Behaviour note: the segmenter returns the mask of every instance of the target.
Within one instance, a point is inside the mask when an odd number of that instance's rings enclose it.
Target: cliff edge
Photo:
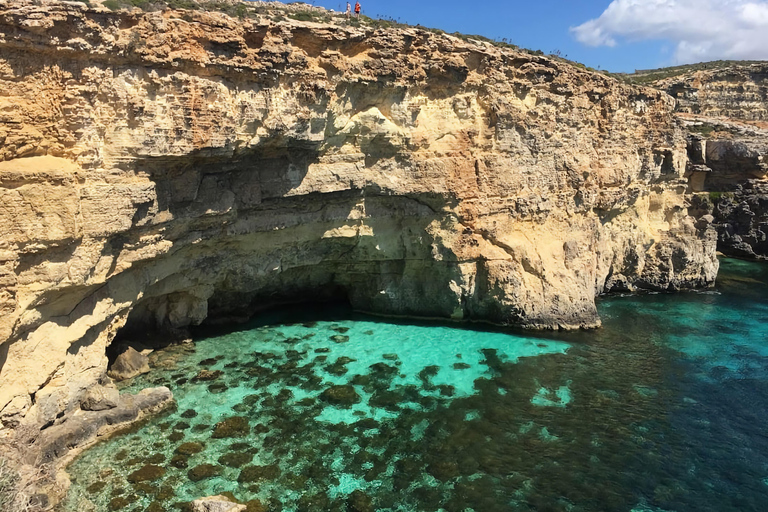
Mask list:
[[[676,290],[710,285],[716,277],[715,234],[706,216],[698,220],[688,214],[686,137],[674,115],[674,101],[663,92],[633,86],[550,59],[424,30],[345,25],[342,18],[323,24],[256,14],[238,19],[202,11],[117,12],[73,2],[15,0],[0,3],[0,419],[9,427],[23,421],[52,425],[61,413],[77,407],[86,387],[105,376],[107,347],[119,329],[183,329],[210,319],[246,316],[266,305],[307,299],[342,298],[359,310],[395,315],[480,320],[538,328],[577,328],[599,326],[594,297],[614,290]]]

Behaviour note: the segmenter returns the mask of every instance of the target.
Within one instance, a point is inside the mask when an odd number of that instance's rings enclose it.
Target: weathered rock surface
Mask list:
[[[136,395],[125,395],[121,396],[116,407],[98,411],[77,411],[70,415],[65,417],[63,422],[50,427],[43,430],[32,446],[25,448],[27,463],[37,465],[58,460],[65,456],[70,450],[90,444],[106,430],[111,431],[123,424],[130,423],[145,414],[155,412],[169,405],[172,399],[172,394],[168,388],[164,387],[145,389]]]
[[[735,189],[738,185],[752,179],[764,179],[768,173],[768,130],[755,127],[736,120],[729,120],[683,115],[681,119],[685,127],[694,132],[706,128],[707,135],[693,133],[689,137],[689,173],[692,177],[690,183],[694,191],[727,191]]]
[[[238,512],[245,511],[247,507],[244,505],[235,503],[225,496],[220,495],[197,499],[190,503],[191,512]]]
[[[126,346],[118,356],[109,368],[108,372],[108,376],[117,381],[125,380],[150,371],[149,362],[149,358],[145,355],[137,351],[130,346]]]
[[[686,141],[666,93],[634,87],[548,59],[415,29],[378,30],[259,18],[233,19],[220,14],[197,12],[114,13],[77,3],[19,0],[0,4],[0,199],[0,381],[0,421],[41,421],[76,406],[88,386],[105,375],[105,351],[119,329],[185,328],[213,317],[246,316],[260,306],[312,298],[343,297],[357,309],[388,314],[485,320],[543,329],[599,326],[594,300],[603,291],[640,288],[672,290],[709,285],[717,273],[714,229],[687,214]]]
[[[654,86],[668,93],[678,101],[678,112],[718,118],[732,119],[762,123],[768,123],[768,62],[717,69],[701,70],[653,82]]]
[[[689,164],[687,173],[692,192],[707,192],[708,197],[694,201],[704,212],[712,215],[718,234],[718,250],[727,255],[745,258],[768,259],[768,210],[766,206],[768,182],[768,63],[696,72],[655,82],[656,86],[677,98],[677,108],[683,125],[693,133],[689,139]]]
[[[108,386],[96,385],[89,388],[85,393],[80,403],[81,409],[85,411],[100,411],[112,409],[118,406],[120,398],[120,392],[113,386]]]

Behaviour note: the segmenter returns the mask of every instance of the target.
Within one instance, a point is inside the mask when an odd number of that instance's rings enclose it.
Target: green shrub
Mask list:
[[[699,134],[705,137],[708,137],[714,131],[714,127],[710,125],[706,124],[702,124],[700,125],[695,125],[688,127],[689,132]]]
[[[316,21],[316,17],[313,13],[306,11],[301,11],[297,12],[288,14],[288,17],[298,21]]]
[[[708,195],[711,202],[715,203],[723,199],[733,199],[735,195],[733,192],[710,191]]]

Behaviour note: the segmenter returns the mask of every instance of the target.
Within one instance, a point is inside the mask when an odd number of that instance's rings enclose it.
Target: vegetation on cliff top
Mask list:
[[[638,84],[650,84],[655,81],[680,76],[698,71],[707,70],[718,70],[736,66],[746,66],[754,64],[768,64],[768,61],[746,61],[724,60],[712,61],[663,68],[644,70],[637,70],[632,74],[626,74],[625,76],[628,81]]]
[[[415,28],[438,34],[446,34],[444,30],[410,24],[394,18],[377,15],[373,17],[362,15],[358,18],[347,18],[345,13],[326,9],[301,2],[288,3],[259,1],[215,0],[211,1],[195,0],[101,0],[102,5],[114,11],[137,8],[146,11],[155,11],[168,8],[173,9],[199,10],[221,12],[233,17],[244,18],[253,18],[261,16],[267,16],[278,22],[288,19],[307,22],[330,23],[355,27],[366,27],[374,29],[401,28]],[[514,44],[507,38],[493,39],[477,34],[466,34],[455,32],[448,34],[467,42],[485,43],[501,48],[507,48],[538,56],[545,56],[558,61],[568,63],[582,69],[607,75],[621,79],[623,75],[592,68],[564,57],[556,49],[553,53],[547,54],[541,50],[527,49]],[[91,0],[80,0],[89,5]]]
[[[268,16],[278,22],[290,19],[300,21],[322,23],[333,23],[356,27],[367,27],[375,29],[398,28],[417,28],[438,34],[445,34],[443,30],[418,25],[414,26],[395,18],[378,15],[371,17],[363,15],[358,18],[347,18],[345,13],[329,10],[302,2],[284,3],[275,1],[205,0],[101,0],[102,5],[112,10],[121,10],[138,8],[144,11],[154,11],[168,8],[174,9],[200,10],[221,12],[234,17],[243,18],[262,16]],[[765,63],[767,61],[745,61],[723,60],[644,70],[637,70],[633,73],[614,73],[590,67],[562,56],[558,50],[554,50],[548,57],[557,61],[568,63],[582,69],[603,74],[627,83],[637,85],[651,85],[656,81],[702,70],[714,70],[737,66]],[[507,38],[493,39],[480,35],[472,35],[455,32],[450,35],[468,42],[476,42],[487,43],[497,47],[513,49],[533,55],[544,56],[546,52],[523,48],[514,44]],[[79,0],[89,5],[91,0]]]

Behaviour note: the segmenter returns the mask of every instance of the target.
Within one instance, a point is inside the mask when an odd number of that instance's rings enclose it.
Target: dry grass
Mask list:
[[[8,444],[2,444],[0,448],[0,512],[38,512],[44,510],[43,505],[35,495],[43,488],[49,488],[55,480],[52,466],[48,464],[27,465],[20,463],[18,450],[11,449]]]
[[[30,497],[24,491],[24,487],[20,473],[11,462],[4,458],[0,458],[0,510],[7,512],[25,512],[30,510]]]

